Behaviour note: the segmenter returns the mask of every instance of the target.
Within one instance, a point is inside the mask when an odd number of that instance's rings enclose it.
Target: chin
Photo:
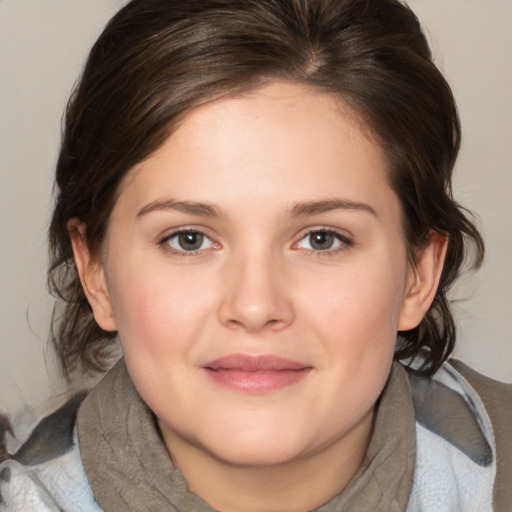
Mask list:
[[[231,440],[213,444],[206,448],[218,459],[230,465],[245,466],[275,466],[284,464],[300,457],[307,449],[303,444],[292,442],[289,435],[284,437],[274,435],[270,435],[265,439],[246,438],[242,439],[231,438]]]
[[[239,451],[233,450],[226,452],[218,453],[217,458],[227,464],[235,466],[244,466],[261,467],[278,466],[290,462],[299,457],[296,453],[292,451],[288,453],[281,452],[277,453],[272,449],[267,449],[263,448],[257,449],[253,448]]]

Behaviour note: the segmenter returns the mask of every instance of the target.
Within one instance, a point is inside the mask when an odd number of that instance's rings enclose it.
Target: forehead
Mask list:
[[[128,189],[136,202],[150,201],[167,189],[169,194],[180,199],[219,202],[245,196],[254,202],[272,198],[289,198],[295,202],[314,199],[323,199],[336,192],[357,201],[379,194],[381,187],[388,187],[387,171],[382,150],[361,120],[350,107],[336,96],[301,85],[276,82],[237,96],[219,99],[192,110],[158,150],[129,173],[121,188],[121,197]]]
[[[384,156],[380,145],[371,130],[353,108],[337,95],[321,91],[304,85],[285,82],[274,82],[234,96],[227,96],[213,100],[193,109],[184,116],[163,145],[131,171],[132,178],[150,163],[155,164],[174,156],[179,160],[187,154],[192,155],[198,150],[202,153],[211,152],[224,153],[227,159],[230,154],[239,156],[243,153],[250,154],[249,148],[258,145],[261,149],[269,147],[279,147],[284,156],[299,155],[310,150],[314,145],[318,146],[317,157],[330,146],[330,152],[337,151],[341,160],[347,152],[347,142],[352,141],[359,150],[373,153],[384,163]],[[303,147],[304,138],[309,141],[308,147]]]

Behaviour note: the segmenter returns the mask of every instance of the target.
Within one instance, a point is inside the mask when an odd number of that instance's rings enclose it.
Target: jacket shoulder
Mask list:
[[[494,488],[494,505],[496,511],[512,510],[512,473],[512,384],[507,384],[482,375],[459,360],[451,360],[450,364],[464,377],[475,390],[481,399],[491,421],[494,433],[496,445],[496,451],[497,473]]]
[[[17,452],[11,455],[4,453],[2,457],[8,457],[0,465],[0,510],[12,512],[32,511],[37,512],[97,512],[102,511],[95,501],[82,464],[75,425],[77,410],[85,395],[81,394],[72,398],[57,410],[40,420]],[[8,426],[8,431],[13,430]]]

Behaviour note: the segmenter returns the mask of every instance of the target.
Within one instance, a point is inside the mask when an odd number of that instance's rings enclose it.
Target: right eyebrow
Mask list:
[[[140,209],[137,214],[137,218],[143,216],[155,211],[175,211],[197,216],[206,217],[224,217],[226,216],[220,207],[215,204],[204,202],[180,201],[170,198],[172,199],[156,200],[147,204]]]

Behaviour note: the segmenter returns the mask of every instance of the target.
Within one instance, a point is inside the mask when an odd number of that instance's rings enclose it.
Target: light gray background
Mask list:
[[[51,352],[46,343],[51,302],[45,290],[46,232],[51,203],[52,178],[59,142],[61,116],[73,84],[79,73],[87,52],[107,20],[124,3],[120,0],[0,0],[0,284],[0,410],[16,411],[62,392]],[[478,370],[505,381],[512,381],[512,365],[509,321],[512,303],[512,273],[510,253],[512,249],[512,139],[512,0],[410,0],[410,4],[421,20],[431,41],[436,60],[453,87],[459,106],[463,129],[463,145],[456,172],[455,191],[459,202],[477,213],[487,244],[487,257],[483,270],[457,287],[456,296],[468,298],[456,306],[461,331],[456,354]]]

